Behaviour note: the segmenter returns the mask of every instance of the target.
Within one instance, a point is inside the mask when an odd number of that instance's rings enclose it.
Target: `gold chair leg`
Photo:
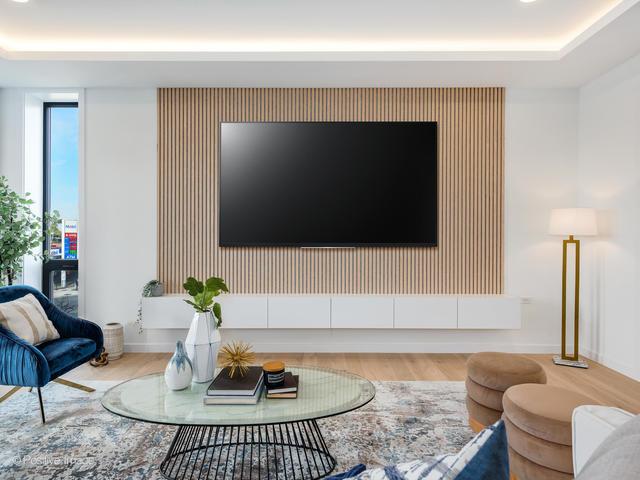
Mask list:
[[[15,393],[19,391],[22,387],[20,386],[15,386],[5,394],[0,397],[0,403],[1,403],[6,400]]]
[[[78,389],[82,391],[90,393],[95,391],[95,389],[87,386],[83,385],[67,380],[61,378],[57,378],[52,381],[58,383],[65,386]]]

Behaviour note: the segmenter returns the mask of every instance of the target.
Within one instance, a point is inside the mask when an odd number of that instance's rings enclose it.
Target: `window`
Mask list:
[[[79,177],[78,168],[79,140],[78,103],[44,103],[44,165],[43,186],[44,212],[58,211],[61,220],[53,234],[45,239],[43,248],[48,251],[50,260],[43,264],[43,293],[51,299],[55,305],[71,315],[78,316],[78,259]]]

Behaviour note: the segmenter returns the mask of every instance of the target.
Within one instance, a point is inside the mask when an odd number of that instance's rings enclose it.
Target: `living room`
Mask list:
[[[510,478],[640,478],[638,321],[640,68],[640,6],[638,0],[489,0],[303,3],[283,0],[274,3],[77,1],[1,0],[0,15],[0,410],[6,447],[0,455],[0,478]],[[252,405],[234,405],[239,390],[217,399],[215,381],[250,381]]]

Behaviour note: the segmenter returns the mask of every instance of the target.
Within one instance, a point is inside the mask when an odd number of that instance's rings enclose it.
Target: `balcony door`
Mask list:
[[[43,111],[44,121],[43,150],[44,154],[43,171],[43,195],[45,212],[57,211],[62,221],[54,228],[54,233],[46,238],[43,247],[49,254],[49,260],[43,264],[42,290],[44,294],[52,300],[54,304],[69,314],[78,316],[78,260],[79,180],[79,128],[78,103],[45,103]]]

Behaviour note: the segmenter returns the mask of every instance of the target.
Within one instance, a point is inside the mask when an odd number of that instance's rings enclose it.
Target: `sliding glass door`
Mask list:
[[[44,212],[58,211],[61,220],[53,234],[46,238],[43,247],[49,254],[49,261],[43,264],[43,276],[42,281],[43,293],[48,297],[60,308],[70,314],[78,316],[78,262],[79,176],[78,164],[79,152],[78,103],[44,103],[44,141],[43,184]]]

